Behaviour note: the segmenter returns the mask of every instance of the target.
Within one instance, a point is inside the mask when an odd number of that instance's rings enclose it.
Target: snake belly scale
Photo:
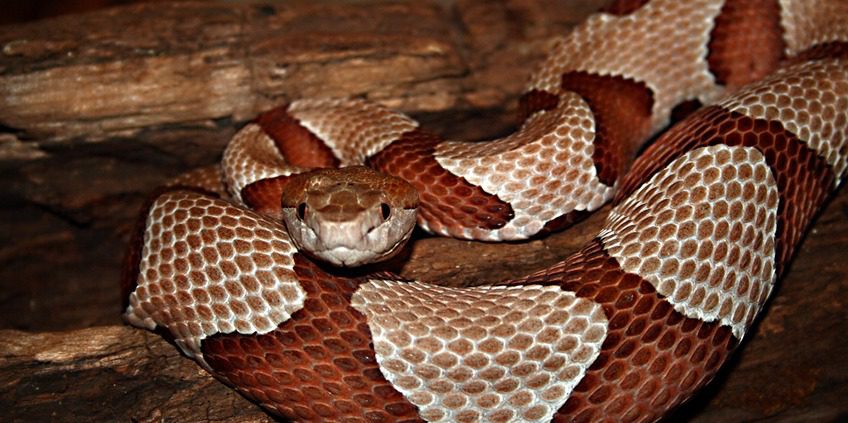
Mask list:
[[[147,329],[162,327],[186,355],[271,413],[296,421],[432,421],[455,422],[564,421],[657,421],[712,379],[757,317],[823,201],[838,187],[848,165],[848,2],[836,0],[618,0],[561,37],[532,77],[520,104],[525,120],[516,133],[485,143],[443,140],[407,116],[361,100],[302,99],[269,111],[244,127],[227,146],[221,165],[185,176],[151,202],[130,251],[124,284],[127,322]],[[419,226],[435,234],[488,241],[523,239],[568,224],[611,200],[615,206],[598,236],[561,262],[517,280],[477,287],[450,288],[383,275],[351,278],[331,274],[299,251],[280,218],[304,219],[316,209],[280,200],[287,183],[307,169],[362,164],[407,181],[418,191],[418,201],[402,187],[397,203],[375,195],[361,205],[375,226],[417,205]],[[669,123],[682,104],[706,104],[662,134],[633,161],[632,156]],[[411,229],[397,222],[401,238]]]

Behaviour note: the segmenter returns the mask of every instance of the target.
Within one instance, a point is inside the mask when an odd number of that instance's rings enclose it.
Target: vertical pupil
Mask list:
[[[383,219],[388,219],[391,214],[391,209],[389,205],[385,203],[381,203],[380,208],[381,206],[381,211]]]
[[[307,207],[306,203],[301,203],[297,206],[296,211],[298,218],[302,220],[305,219],[305,215]]]

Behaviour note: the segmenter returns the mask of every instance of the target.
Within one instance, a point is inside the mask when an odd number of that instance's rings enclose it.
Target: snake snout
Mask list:
[[[299,184],[303,188],[300,192],[291,194],[297,199],[284,200],[283,217],[293,241],[300,250],[312,256],[338,266],[352,267],[387,259],[397,253],[409,238],[416,221],[417,193],[410,187],[403,186],[392,177],[386,176],[365,168],[345,168],[317,171],[311,175],[309,181]]]

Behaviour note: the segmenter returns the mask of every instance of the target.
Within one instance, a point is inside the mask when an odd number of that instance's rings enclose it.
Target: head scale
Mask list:
[[[408,239],[415,225],[418,196],[414,188],[407,182],[395,177],[384,175],[366,167],[357,166],[338,169],[320,169],[292,176],[283,188],[281,201],[283,220],[296,246],[307,254],[337,266],[352,267],[387,259],[397,254]]]

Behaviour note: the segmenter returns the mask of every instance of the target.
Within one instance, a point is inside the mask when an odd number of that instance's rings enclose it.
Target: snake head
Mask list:
[[[409,238],[415,225],[418,195],[414,187],[404,180],[383,174],[362,166],[355,166],[338,169],[320,169],[292,176],[283,189],[281,199],[283,220],[294,243],[302,252],[337,266],[352,267],[388,259],[398,253]]]

